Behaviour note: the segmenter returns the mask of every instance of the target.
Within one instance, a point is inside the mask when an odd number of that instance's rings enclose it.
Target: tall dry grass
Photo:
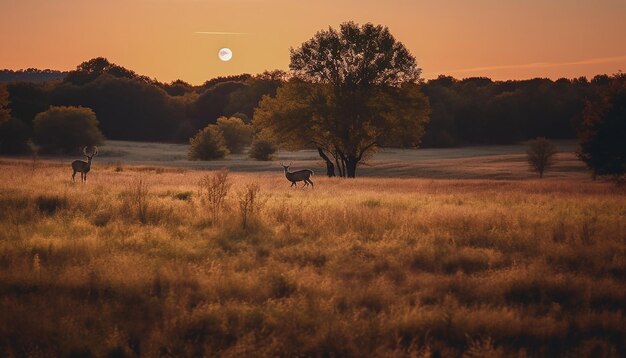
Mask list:
[[[0,163],[0,356],[317,356],[324,355],[347,356],[625,356],[626,199],[622,188],[589,181],[533,180],[521,181],[394,179],[365,179],[347,180],[318,178],[315,189],[291,189],[281,174],[226,174],[156,168],[97,166],[86,184],[71,184],[69,167],[41,161],[34,172],[30,166]],[[213,207],[205,196],[211,183],[228,187],[219,205],[219,220],[213,218]]]

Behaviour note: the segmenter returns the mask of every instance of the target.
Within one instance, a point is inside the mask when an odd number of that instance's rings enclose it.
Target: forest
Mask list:
[[[186,142],[200,129],[215,122],[221,116],[238,117],[248,124],[253,119],[255,109],[264,96],[275,96],[277,88],[288,79],[288,73],[278,70],[254,75],[248,74],[215,78],[195,86],[180,80],[165,84],[110,62],[104,58],[94,58],[79,65],[60,79],[45,81],[18,80],[6,83],[11,122],[0,129],[3,144],[0,149],[5,153],[25,151],[24,141],[31,136],[33,117],[53,106],[81,106],[90,108],[95,112],[104,136],[109,139],[143,141]],[[514,143],[540,136],[552,139],[575,138],[577,129],[582,121],[582,113],[586,103],[597,97],[610,83],[610,75],[598,75],[589,80],[585,77],[553,80],[539,78],[527,80],[495,81],[483,77],[459,79],[442,75],[436,79],[420,81],[420,89],[430,102],[430,115],[420,147],[450,147],[481,144],[503,144]]]

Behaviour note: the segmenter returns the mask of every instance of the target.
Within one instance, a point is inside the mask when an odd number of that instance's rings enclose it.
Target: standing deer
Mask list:
[[[93,157],[98,154],[98,150],[96,146],[94,146],[94,149],[90,156],[87,152],[87,147],[84,147],[83,152],[84,156],[87,157],[87,161],[77,160],[73,161],[71,165],[73,170],[72,179],[73,183],[75,180],[75,174],[80,171],[81,175],[81,182],[86,182],[87,173],[91,170],[90,169]]]
[[[280,164],[283,166],[285,175],[288,180],[292,183],[291,187],[295,186],[297,187],[296,183],[303,180],[305,188],[309,184],[314,188],[313,182],[309,179],[315,173],[309,169],[300,170],[293,172],[291,172],[288,170],[291,165],[291,161],[290,164],[286,165],[283,163]]]

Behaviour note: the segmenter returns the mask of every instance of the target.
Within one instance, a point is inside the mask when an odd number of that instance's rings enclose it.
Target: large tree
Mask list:
[[[579,158],[584,161],[593,172],[594,177],[598,175],[610,175],[618,182],[622,182],[626,169],[626,146],[623,141],[626,136],[626,74],[619,73],[611,77],[609,85],[604,90],[597,101],[588,103],[583,115],[584,119],[579,131],[580,141],[580,149],[578,153]]]
[[[279,88],[275,97],[264,97],[255,113],[254,124],[272,133],[279,142],[293,147],[314,146],[326,162],[328,175],[334,175],[335,165],[340,176],[355,177],[357,164],[381,146],[396,146],[417,145],[423,133],[423,128],[428,118],[428,101],[419,88],[421,70],[417,66],[414,58],[402,44],[394,39],[387,27],[368,24],[360,26],[352,22],[340,24],[339,30],[331,28],[320,32],[296,49],[291,50],[291,69],[293,78]]]

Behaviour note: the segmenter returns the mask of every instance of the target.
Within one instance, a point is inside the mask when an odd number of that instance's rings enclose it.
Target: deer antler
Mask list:
[[[88,156],[87,151],[87,147],[86,145],[83,149],[83,154],[86,156]]]
[[[98,154],[98,150],[97,146],[94,146],[93,156],[94,154],[94,156]]]

